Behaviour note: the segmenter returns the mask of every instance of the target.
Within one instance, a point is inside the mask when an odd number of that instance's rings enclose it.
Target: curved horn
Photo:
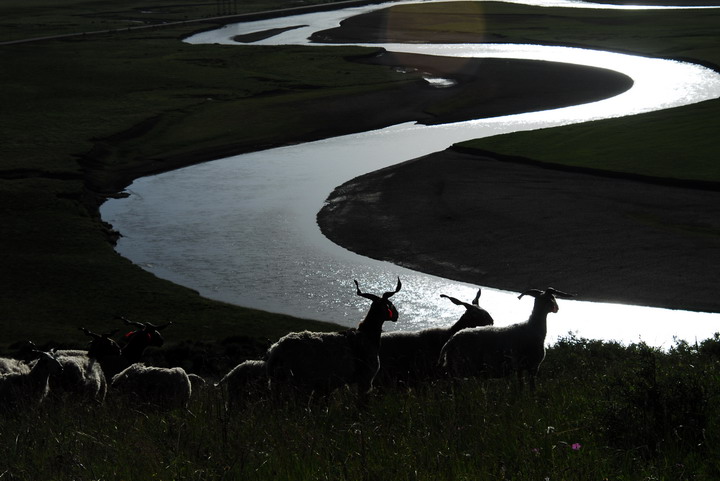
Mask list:
[[[565,298],[569,299],[570,298],[576,297],[576,294],[572,294],[557,290],[549,286],[546,292],[547,292],[556,296],[556,297]]]
[[[98,339],[102,337],[100,335],[89,330],[83,327],[80,327],[79,330],[80,330],[86,335],[95,339]]]
[[[382,297],[383,299],[387,299],[394,295],[395,293],[399,292],[402,286],[399,276],[398,275],[398,280],[397,285],[394,291],[386,292],[384,293]]]
[[[530,289],[518,295],[518,299],[522,299],[521,298],[526,295],[529,295],[536,298],[544,293],[544,292],[538,289]]]
[[[358,281],[354,280],[355,284],[357,288],[357,295],[364,297],[370,300],[375,301],[381,299],[377,296],[372,294],[366,293],[361,292]]]
[[[465,305],[465,303],[456,298],[450,296],[444,295],[446,294],[441,294],[439,297],[448,299],[456,305]]]
[[[169,326],[173,324],[173,321],[170,321],[166,323],[161,325],[155,325],[149,322],[146,323],[146,327],[149,328],[160,331]]]
[[[145,328],[146,326],[144,323],[136,321],[132,321],[122,316],[117,316],[117,318],[121,320],[124,324],[133,326],[141,328]]]

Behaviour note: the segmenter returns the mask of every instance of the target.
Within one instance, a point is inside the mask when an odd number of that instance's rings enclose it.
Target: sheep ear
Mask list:
[[[478,289],[478,291],[475,297],[472,302],[473,305],[478,306],[479,306],[479,299],[481,295],[481,289]]]

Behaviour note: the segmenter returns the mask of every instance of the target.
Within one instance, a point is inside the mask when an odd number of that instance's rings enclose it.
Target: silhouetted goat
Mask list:
[[[437,364],[438,357],[443,346],[453,334],[463,329],[481,326],[493,325],[493,318],[487,311],[479,307],[478,301],[481,293],[480,288],[471,304],[443,294],[440,296],[448,299],[455,304],[464,306],[466,310],[459,319],[452,326],[431,328],[417,331],[399,331],[382,334],[380,348],[380,369],[375,381],[376,385],[383,386],[401,384],[409,384],[436,379],[441,375],[442,371]]]
[[[439,362],[446,368],[449,374],[455,377],[486,375],[494,377],[504,376],[515,371],[521,381],[524,370],[528,373],[530,384],[534,388],[536,375],[545,355],[545,339],[547,331],[547,315],[559,311],[555,297],[570,298],[575,296],[548,287],[545,291],[534,289],[522,293],[519,298],[528,295],[535,297],[534,307],[530,316],[526,322],[500,327],[481,327],[463,330],[452,336],[442,349]]]
[[[380,364],[378,353],[382,326],[385,321],[395,322],[398,318],[398,311],[389,299],[402,288],[399,277],[395,291],[386,292],[381,296],[361,292],[356,280],[357,295],[373,301],[365,318],[356,328],[341,332],[331,332],[321,333],[305,331],[286,335],[269,348],[266,362],[270,386],[274,391],[289,385],[301,391],[325,394],[345,385],[356,384],[361,401],[372,388],[372,383]]]

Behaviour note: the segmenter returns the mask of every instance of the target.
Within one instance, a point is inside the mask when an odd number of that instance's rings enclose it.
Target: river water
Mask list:
[[[631,90],[610,99],[567,108],[435,126],[410,123],[379,130],[226,158],[135,181],[128,189],[129,198],[107,201],[102,208],[102,216],[123,234],[117,246],[118,252],[154,274],[197,290],[204,296],[240,305],[353,326],[362,318],[368,302],[354,294],[353,278],[358,280],[364,291],[380,293],[392,289],[400,276],[404,289],[393,298],[400,312],[400,322],[387,328],[410,330],[453,323],[465,310],[438,296],[442,293],[470,301],[479,287],[431,276],[353,254],[327,240],[320,232],[314,217],[333,188],[361,174],[444,149],[459,141],[521,130],[536,129],[668,108],[720,97],[720,74],[692,64],[588,50],[526,45],[454,45],[394,44],[381,46],[390,51],[466,57],[526,58],[598,66],[623,72],[635,80]],[[548,324],[548,344],[570,332],[582,337],[629,342],[643,341],[656,346],[670,347],[674,339],[701,340],[720,330],[720,315],[644,307],[562,300],[559,313],[551,315]],[[384,5],[371,6],[237,24],[191,37],[187,42],[234,44],[233,36],[290,26],[307,25],[258,42],[262,44],[306,44],[311,32],[337,26],[340,20]],[[484,287],[480,304],[491,312],[499,326],[526,319],[532,307],[532,298],[517,299],[517,294]],[[557,286],[560,290],[573,291],[573,285]]]

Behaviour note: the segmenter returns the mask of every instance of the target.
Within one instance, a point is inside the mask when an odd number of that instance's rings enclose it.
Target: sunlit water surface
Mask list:
[[[505,133],[634,114],[678,106],[720,97],[720,76],[708,69],[691,64],[590,50],[526,45],[463,45],[382,44],[390,51],[464,57],[526,58],[605,67],[625,73],[634,79],[634,86],[625,93],[603,101],[554,110],[435,126],[424,126],[410,123],[379,130],[227,158],[139,180],[130,185],[128,198],[108,201],[102,208],[103,217],[123,233],[117,251],[160,277],[194,288],[207,297],[255,308],[354,326],[363,316],[368,302],[355,295],[353,279],[357,279],[364,291],[379,293],[393,288],[399,275],[404,287],[393,299],[400,312],[400,321],[386,329],[411,330],[453,323],[465,310],[439,297],[442,292],[470,302],[478,287],[432,276],[358,256],[328,241],[319,231],[314,217],[334,187],[359,175],[446,148],[459,141]],[[669,347],[674,339],[703,340],[720,330],[720,315],[621,305],[561,300],[559,313],[549,316],[548,343],[571,332],[582,337],[628,342],[644,341],[651,345]],[[341,19],[385,5],[364,7],[238,24],[193,36],[187,42],[235,44],[233,36],[289,26],[307,25],[264,40],[258,44],[306,44],[310,33],[339,25]],[[480,304],[491,312],[499,326],[527,319],[532,306],[532,298],[517,299],[517,294],[484,287]],[[579,6],[588,5],[554,0],[543,5]],[[573,285],[557,285],[560,290],[573,291]]]

